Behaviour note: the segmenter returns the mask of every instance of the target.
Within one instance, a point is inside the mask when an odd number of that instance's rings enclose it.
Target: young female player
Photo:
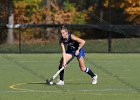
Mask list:
[[[75,56],[75,58],[76,56],[79,63],[79,66],[81,70],[81,71],[85,72],[91,76],[92,80],[92,82],[90,83],[95,84],[97,83],[97,75],[92,72],[90,68],[85,66],[84,60],[84,56],[85,56],[83,47],[85,43],[85,41],[84,40],[79,38],[74,35],[69,33],[67,29],[68,28],[62,27],[60,31],[61,33],[60,44],[62,51],[62,57],[60,61],[59,68],[60,70],[62,66],[66,67],[67,66],[67,62],[73,57]],[[55,84],[57,85],[64,85],[64,70],[62,70],[59,75],[60,77],[60,81]]]

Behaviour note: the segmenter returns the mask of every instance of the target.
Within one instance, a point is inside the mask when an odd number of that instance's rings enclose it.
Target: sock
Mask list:
[[[62,70],[59,75],[60,76],[60,80],[62,80],[63,82],[64,78],[64,70]],[[58,68],[61,69],[61,67]]]
[[[93,78],[95,76],[96,76],[91,70],[90,68],[86,67],[86,68],[85,72]]]

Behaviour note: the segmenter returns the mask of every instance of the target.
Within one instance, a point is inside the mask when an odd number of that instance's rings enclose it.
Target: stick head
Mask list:
[[[47,84],[49,84],[49,80],[47,78],[46,83]]]
[[[51,85],[53,85],[53,82],[47,79],[46,82],[46,84]]]

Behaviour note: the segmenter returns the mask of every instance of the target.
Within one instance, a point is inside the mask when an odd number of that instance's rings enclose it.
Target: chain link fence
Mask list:
[[[133,18],[137,16],[135,14],[131,16],[124,16],[124,13],[122,9],[116,9],[109,5],[112,5],[113,1],[108,4],[109,7],[101,6],[97,7],[96,11],[94,13],[96,14],[90,14],[89,17],[91,18],[90,21],[85,24],[67,24],[65,25],[69,30],[71,33],[86,40],[86,44],[84,47],[86,52],[93,53],[101,52],[102,53],[133,53],[140,53],[140,25],[137,23],[132,23],[134,22],[127,21],[128,17],[132,17]],[[9,11],[11,6],[9,7],[10,4],[8,2],[2,3],[0,1],[0,53],[58,53],[61,51],[59,45],[59,28],[62,24],[56,24],[52,23],[48,24],[17,24],[10,26],[11,25],[8,26],[9,15]],[[13,30],[13,38],[12,44],[9,44],[7,39],[9,30]],[[137,21],[138,22],[138,18]]]

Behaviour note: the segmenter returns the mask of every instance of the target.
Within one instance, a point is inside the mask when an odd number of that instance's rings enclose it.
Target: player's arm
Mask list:
[[[80,54],[79,53],[79,50],[84,46],[85,42],[85,40],[79,38],[74,35],[71,35],[72,40],[74,40],[78,42],[79,44],[78,50],[76,51],[76,55]]]
[[[62,52],[63,62],[63,66],[66,66],[66,55],[65,57],[66,53],[65,47],[63,43],[60,43],[61,48]]]
[[[79,50],[84,46],[85,42],[85,40],[79,38],[74,35],[71,35],[72,40],[74,40],[78,42],[79,44],[78,50]]]

